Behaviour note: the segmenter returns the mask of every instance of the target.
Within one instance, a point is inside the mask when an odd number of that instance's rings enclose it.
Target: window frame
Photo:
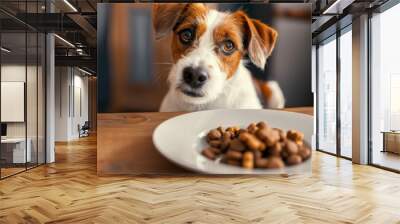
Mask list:
[[[346,159],[351,161],[352,158],[342,155],[341,144],[341,119],[340,114],[341,110],[340,105],[341,101],[340,97],[341,67],[340,62],[341,58],[340,51],[340,40],[341,36],[348,32],[352,32],[352,24],[350,21],[349,23],[340,28],[337,29],[335,33],[332,34],[324,39],[318,41],[316,45],[316,103],[315,101],[316,107],[316,150],[331,155]],[[319,101],[319,80],[320,76],[319,71],[319,48],[322,43],[326,44],[331,41],[336,41],[336,149],[335,153],[330,152],[320,148],[319,137],[319,130],[320,132],[319,121],[320,119],[318,110],[320,102]],[[348,21],[348,17],[343,19]]]
[[[0,169],[0,181],[13,176],[27,171],[31,169],[36,168],[47,163],[47,92],[47,46],[48,42],[47,37],[47,33],[35,28],[19,19],[9,12],[0,8],[1,12],[5,14],[17,22],[21,23],[21,28],[20,33],[25,35],[25,57],[25,84],[24,91],[25,89],[24,98],[24,126],[25,134],[23,138],[25,139],[25,164],[24,169],[8,175],[3,175],[1,166]],[[36,122],[34,122],[36,126],[36,136],[33,137],[37,140],[36,151],[36,162],[28,166],[27,150],[28,144],[28,132],[27,89],[28,77],[27,79],[28,71],[28,34],[32,34],[36,36],[36,49],[35,47],[36,59],[34,62],[36,69],[35,73],[36,77],[36,92],[34,94],[36,98]],[[41,52],[43,53],[42,58],[43,61],[41,74],[42,76],[43,91],[42,96],[45,96],[42,100],[43,105],[40,105],[44,108],[42,122],[44,130],[43,131],[43,141],[42,150],[43,154],[42,156],[43,162],[39,162],[39,146],[38,142],[39,134],[39,100],[38,96],[39,90],[39,86],[38,77],[39,73],[38,69],[39,65],[39,34],[43,34],[42,36],[41,43],[43,48]],[[36,4],[36,13],[39,13],[39,0],[36,0],[31,3]],[[2,34],[9,33],[0,29],[0,46],[2,46]],[[1,70],[3,59],[0,53],[0,83],[1,81]],[[27,7],[27,1],[23,1],[25,4],[25,20],[28,12]],[[0,159],[1,157],[2,147],[0,143]],[[46,7],[45,12],[48,12],[48,7]],[[0,118],[0,124],[2,123]],[[1,111],[1,104],[0,109]]]
[[[372,121],[373,117],[372,110],[372,94],[373,90],[372,85],[372,78],[373,74],[372,73],[373,69],[372,64],[373,64],[372,59],[372,53],[373,55],[372,48],[373,42],[372,27],[372,20],[375,14],[380,14],[400,4],[400,0],[389,0],[378,7],[368,11],[368,88],[368,106],[367,104],[368,109],[367,113],[368,119],[368,146],[367,159],[368,165],[379,168],[385,170],[397,173],[400,173],[400,170],[388,167],[383,165],[377,164],[373,162],[373,138]]]

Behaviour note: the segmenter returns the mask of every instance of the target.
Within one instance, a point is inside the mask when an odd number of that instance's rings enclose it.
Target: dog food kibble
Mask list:
[[[229,165],[238,166],[248,169],[258,168],[261,169],[279,169],[285,166],[290,166],[299,164],[305,161],[311,157],[311,149],[304,144],[304,134],[296,130],[285,131],[277,128],[272,128],[265,122],[262,121],[257,123],[252,123],[246,128],[241,128],[237,126],[233,126],[225,128],[220,127],[210,130],[207,134],[206,139],[209,146],[202,151],[202,155],[211,160],[215,160]]]
[[[298,164],[302,162],[302,159],[300,155],[292,155],[288,157],[287,161],[288,165],[294,165]]]
[[[248,127],[247,129],[249,133],[254,134],[255,134],[255,133],[259,128],[256,123],[251,123]]]
[[[270,147],[269,151],[272,156],[280,156],[282,149],[282,144],[279,142],[278,142],[275,144],[271,147]]]
[[[268,134],[266,140],[265,138],[265,142],[268,147],[272,147],[274,145],[280,140],[280,136],[278,131],[271,129]]]
[[[288,155],[289,156],[295,154],[297,154],[299,150],[298,149],[298,145],[292,141],[290,140],[288,140],[285,145],[285,149]]]
[[[263,141],[268,138],[269,133],[269,129],[263,128],[264,129],[259,129],[256,133],[256,135],[259,139]]]
[[[289,130],[287,133],[287,138],[295,142],[297,143],[295,144],[302,145],[303,143],[304,134],[298,131],[294,130]]]
[[[234,140],[230,141],[230,144],[229,149],[242,152],[242,151],[246,150],[246,146],[238,139],[232,139]]]
[[[222,153],[221,149],[220,148],[210,147],[209,150],[211,151],[216,155],[218,155]]]
[[[212,160],[215,160],[216,159],[216,155],[211,148],[207,148],[203,150],[202,153],[204,156]]]
[[[241,129],[238,131],[238,135],[243,134],[241,133],[246,133],[248,131],[245,129]]]
[[[226,160],[226,163],[230,165],[237,166],[241,166],[242,165],[240,161],[241,160],[228,160],[230,159]]]
[[[227,132],[231,133],[232,136],[235,136],[238,132],[240,129],[239,127],[229,127],[226,129],[226,133]]]
[[[283,161],[280,157],[271,157],[268,161],[267,168],[272,168],[274,169],[283,168],[285,165]]]
[[[308,159],[311,155],[311,150],[308,148],[303,146],[303,147],[299,149],[299,154],[302,158],[303,160]]]
[[[258,168],[268,168],[268,159],[262,158],[258,158],[260,159],[256,159],[255,162],[255,166]]]
[[[208,142],[209,145],[213,147],[220,148],[221,144],[221,141],[219,140],[212,140]]]
[[[227,159],[234,160],[238,160],[242,159],[243,155],[241,152],[230,150],[229,149],[225,155]]]
[[[235,136],[234,132],[229,131],[225,131],[223,134],[222,138],[224,139],[222,140],[231,140],[233,136]]]
[[[286,136],[286,132],[280,129],[274,128],[274,130],[276,130],[278,132],[279,136],[279,141],[282,142],[286,141],[287,137]]]
[[[213,130],[211,130],[208,134],[207,136],[209,140],[219,140],[222,136],[221,132],[219,130],[215,129]]]
[[[243,133],[239,135],[239,140],[246,144],[248,148],[252,150],[261,150],[261,151],[265,149],[265,144],[255,136],[249,133]]]
[[[269,128],[267,124],[265,122],[261,121],[262,122],[257,123],[257,127],[261,129],[268,129]]]
[[[254,156],[252,152],[250,151],[246,151],[243,155],[242,165],[245,169],[246,168],[250,169],[254,167]]]
[[[231,141],[232,135],[233,137],[232,133],[228,132],[224,132],[221,143],[220,148],[224,150],[226,150],[229,146]]]
[[[292,140],[295,141],[302,141],[304,137],[304,134],[298,131],[294,130],[289,130],[287,133],[287,137]]]
[[[254,156],[254,157],[256,160],[262,158],[263,157],[263,153],[261,151],[257,150],[253,150]]]

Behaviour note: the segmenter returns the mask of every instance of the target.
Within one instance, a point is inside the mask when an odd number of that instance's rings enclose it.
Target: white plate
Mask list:
[[[153,142],[159,152],[169,160],[187,169],[202,173],[213,174],[277,174],[286,173],[290,174],[307,172],[311,170],[311,159],[299,165],[288,167],[281,169],[247,169],[224,164],[210,160],[202,155],[201,152],[206,146],[206,142],[204,137],[208,131],[219,126],[225,127],[230,126],[235,126],[246,127],[253,122],[265,121],[272,127],[280,128],[284,130],[295,129],[304,133],[306,141],[310,144],[313,132],[313,120],[312,116],[298,113],[274,110],[209,110],[204,111],[189,113],[172,118],[160,124],[155,130],[153,134]]]

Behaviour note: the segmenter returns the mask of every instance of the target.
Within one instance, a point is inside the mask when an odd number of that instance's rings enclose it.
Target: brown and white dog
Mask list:
[[[170,88],[162,103],[160,111],[192,111],[223,108],[252,109],[262,108],[251,74],[245,66],[245,55],[254,64],[263,70],[267,59],[274,48],[278,34],[274,29],[258,20],[250,19],[243,11],[229,12],[222,12],[212,9],[200,3],[161,3],[153,5],[153,23],[155,30],[156,40],[172,33],[172,49],[173,65],[168,78]],[[278,83],[273,82],[256,82],[258,88],[268,100],[267,107],[280,108],[284,106],[284,98]]]

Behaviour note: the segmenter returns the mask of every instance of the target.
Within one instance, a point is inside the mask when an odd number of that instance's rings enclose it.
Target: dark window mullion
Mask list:
[[[368,116],[367,114],[368,123],[367,127],[368,131],[368,157],[367,155],[368,164],[373,164],[373,155],[372,134],[372,82],[371,84],[372,76],[372,63],[371,59],[372,55],[372,31],[371,27],[372,27],[371,23],[372,17],[372,12],[368,12],[368,30],[367,34],[368,42],[368,52],[367,56],[368,72],[367,76],[368,90],[367,89],[368,95],[368,101],[367,99],[368,105]]]
[[[338,29],[336,33],[336,153],[340,158],[341,156],[341,109],[340,105],[341,101],[341,92],[340,88],[341,80],[341,71],[340,44],[340,40],[341,32],[338,27]]]
[[[315,92],[316,93],[315,100],[316,98],[315,107],[315,113],[317,113],[313,116],[316,116],[315,123],[316,121],[316,148],[318,151],[319,147],[319,44],[317,44],[316,47],[316,59],[315,57],[316,65],[316,78],[315,83],[316,81]]]
[[[27,84],[28,62],[28,27],[26,23],[25,24],[25,85],[24,92],[25,90],[24,97],[24,111],[25,131],[25,170],[27,170],[27,158],[28,160],[27,151],[28,147],[27,136],[27,94]],[[25,2],[25,21],[27,21],[27,0]]]
[[[36,32],[36,55],[37,59],[36,64],[36,166],[40,165],[39,164],[39,34],[40,33]],[[38,15],[39,11],[39,1],[37,0],[36,3],[36,12]]]

